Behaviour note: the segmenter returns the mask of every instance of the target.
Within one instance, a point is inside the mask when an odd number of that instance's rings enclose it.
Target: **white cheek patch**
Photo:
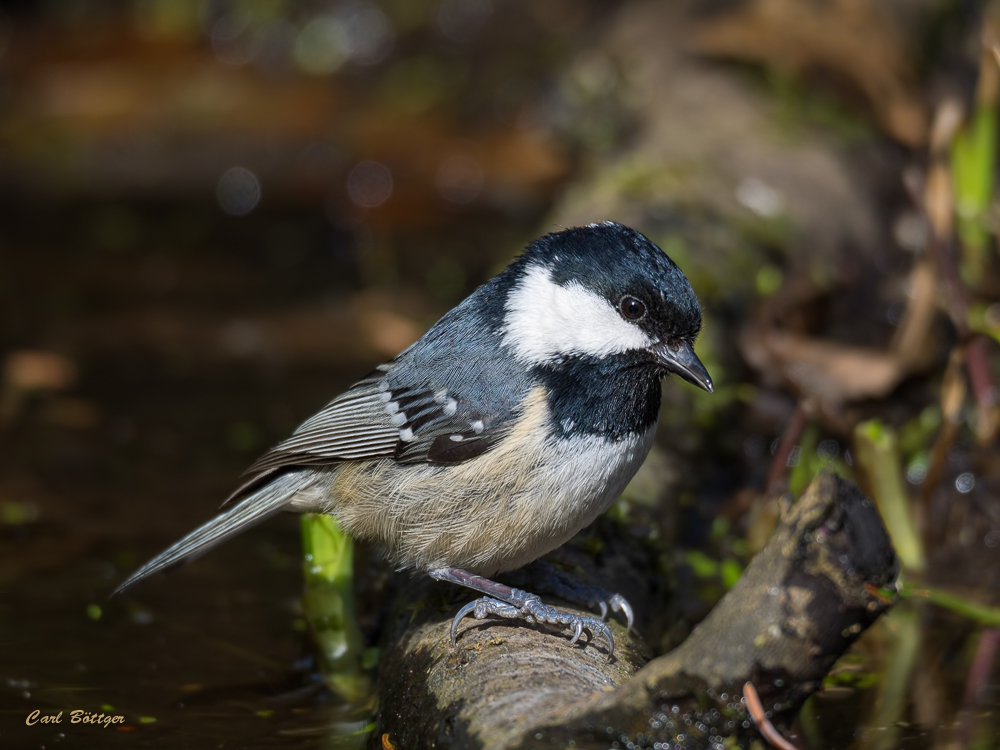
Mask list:
[[[552,281],[550,268],[537,266],[529,269],[517,287],[513,289],[505,305],[504,343],[511,347],[520,360],[533,364],[549,362],[566,355],[587,355],[599,357],[647,348],[656,342],[637,326],[623,319],[610,302],[576,282],[561,285]]]

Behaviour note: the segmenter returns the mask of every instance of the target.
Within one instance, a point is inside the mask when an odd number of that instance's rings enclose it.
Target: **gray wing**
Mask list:
[[[357,383],[300,426],[292,435],[259,458],[245,473],[246,480],[222,505],[227,505],[270,476],[288,467],[326,465],[348,460],[393,458],[402,463],[428,463],[451,464],[468,460],[490,449],[506,434],[512,423],[512,411],[503,409],[500,413],[485,414],[471,402],[429,383],[418,384],[390,383],[391,362]]]
[[[400,438],[393,457],[401,463],[427,463],[450,464],[459,463],[480,455],[490,449],[506,435],[513,423],[511,409],[489,410],[457,393],[430,384],[414,385],[396,383],[387,389],[387,408],[400,429]]]
[[[350,388],[305,422],[288,438],[257,460],[245,473],[251,474],[294,463],[299,465],[331,463],[335,461],[370,458],[392,454],[399,439],[399,431],[386,408],[384,372],[377,371]]]

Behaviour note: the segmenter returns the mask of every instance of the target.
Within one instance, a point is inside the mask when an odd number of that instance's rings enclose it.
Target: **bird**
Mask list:
[[[568,541],[609,507],[638,470],[652,446],[660,411],[662,378],[671,374],[712,393],[712,379],[693,349],[702,325],[701,305],[685,275],[663,251],[641,233],[617,222],[606,221],[550,233],[530,243],[512,263],[447,313],[415,343],[350,387],[249,467],[244,481],[222,505],[222,512],[135,571],[114,593],[118,593],[155,573],[175,566],[282,511],[331,514],[349,535],[373,543],[395,566],[473,589],[482,596],[461,608],[450,627],[453,644],[462,618],[495,616],[571,627],[574,644],[584,630],[605,635],[610,659],[615,642],[604,620],[608,605],[602,598],[600,619],[546,606],[538,595],[493,581],[496,574],[521,568]],[[632,623],[632,608],[617,594],[607,600]]]

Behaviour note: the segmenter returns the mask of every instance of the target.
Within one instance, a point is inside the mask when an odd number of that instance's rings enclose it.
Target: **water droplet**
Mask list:
[[[965,472],[958,476],[955,481],[955,487],[959,492],[964,494],[969,492],[975,487],[975,476],[970,472]]]

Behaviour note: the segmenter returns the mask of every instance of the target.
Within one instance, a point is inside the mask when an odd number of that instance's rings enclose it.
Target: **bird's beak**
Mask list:
[[[649,350],[664,367],[677,374],[685,380],[709,392],[713,392],[713,383],[707,370],[695,353],[692,346],[687,343],[683,343],[676,347],[670,347],[663,343],[652,346]]]

